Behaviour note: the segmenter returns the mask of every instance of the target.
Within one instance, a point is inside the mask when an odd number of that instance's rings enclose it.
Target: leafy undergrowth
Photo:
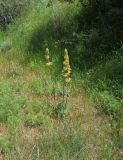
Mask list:
[[[71,86],[71,92],[69,100],[67,109],[63,108],[61,104],[63,99],[62,90],[62,84],[60,78],[56,81],[55,86],[53,80],[51,76],[47,70],[45,64],[42,62],[37,64],[36,61],[32,61],[31,64],[33,63],[33,70],[31,65],[30,67],[30,62],[24,65],[16,60],[9,61],[5,58],[1,57],[0,62],[0,132],[0,148],[1,154],[0,158],[3,160],[7,159],[12,160],[23,160],[44,159],[59,160],[57,159],[66,160],[77,160],[108,159],[122,159],[122,149],[118,150],[113,143],[111,138],[112,128],[111,130],[110,120],[99,110],[93,107],[93,104],[89,102],[83,89],[82,88],[82,84],[79,78],[73,79]]]

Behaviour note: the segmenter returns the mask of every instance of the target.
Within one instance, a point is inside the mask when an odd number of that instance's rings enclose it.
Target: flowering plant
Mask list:
[[[69,94],[70,85],[69,85],[71,81],[71,76],[70,78],[71,74],[71,68],[69,60],[69,57],[67,49],[66,48],[64,53],[63,68],[62,72],[63,80],[63,97],[64,105],[67,105]]]
[[[46,49],[45,57],[46,61],[46,66],[51,66],[52,64],[51,57],[50,59],[49,49],[47,47]]]

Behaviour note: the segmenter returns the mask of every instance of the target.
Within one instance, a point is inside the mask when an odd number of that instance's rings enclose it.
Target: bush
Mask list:
[[[25,7],[29,1],[30,0],[20,0],[22,1],[18,0],[11,0],[13,1],[9,0],[2,0],[0,3],[0,25],[4,31],[5,30],[6,30],[8,24],[15,20],[18,16],[19,17]]]
[[[35,126],[41,126],[46,127],[46,128],[50,126],[51,124],[49,117],[45,115],[41,112],[37,113],[36,115],[32,114],[28,114],[26,117],[26,118],[25,122],[26,126],[34,127]]]
[[[122,0],[117,0],[119,1],[113,0],[108,0],[104,1],[98,0],[89,0],[85,1],[81,0],[81,12],[79,13],[78,20],[78,31],[77,31],[80,37],[80,41],[81,42],[77,43],[77,47],[74,52],[77,57],[74,61],[82,70],[84,68],[89,69],[99,63],[100,61],[105,60],[105,61],[113,55],[117,55],[115,51],[121,47],[121,42],[123,39],[123,4]]]
[[[34,13],[37,21],[30,36],[29,42],[28,51],[35,53],[41,53],[41,49],[43,52],[47,46],[50,48],[54,49],[55,48],[58,46],[65,46],[69,44],[65,42],[67,41],[71,42],[71,40],[73,37],[73,32],[76,32],[77,30],[77,23],[76,16],[78,15],[79,9],[79,5],[75,3],[71,3],[63,2],[55,1],[51,7],[47,7],[42,9],[43,11],[43,15],[41,11],[39,11],[38,16],[36,11],[35,13],[35,9],[37,12],[37,5],[35,6]],[[39,20],[40,18],[40,22]]]
[[[34,93],[39,96],[43,94],[44,92],[44,88],[43,84],[41,80],[36,80],[32,81],[29,85],[29,89],[30,89],[32,93]]]

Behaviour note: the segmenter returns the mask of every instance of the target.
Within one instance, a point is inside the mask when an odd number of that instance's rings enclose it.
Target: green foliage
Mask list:
[[[22,109],[25,103],[25,99],[22,96],[18,95],[18,94],[16,86],[13,86],[13,84],[8,82],[1,82],[0,85],[0,123],[5,124],[7,128],[6,130],[9,136],[9,138],[10,142],[9,144],[9,141],[5,141],[5,145],[3,140],[3,150],[8,151],[9,151],[10,148],[9,147],[10,144],[12,145],[13,143],[17,141],[20,129],[22,125]]]
[[[75,32],[77,30],[76,16],[78,13],[79,9],[79,5],[78,5],[75,3],[71,4],[67,3],[62,3],[58,1],[55,1],[51,7],[46,7],[45,9],[43,8],[43,15],[42,17],[42,12],[40,10],[37,16],[37,12],[35,12],[37,5],[35,6],[34,13],[36,17],[36,24],[33,29],[29,40],[28,51],[35,53],[40,53],[40,52],[45,50],[46,47],[51,48],[53,49],[58,46],[65,45],[66,38],[67,39],[71,39],[73,31]],[[37,20],[39,21],[40,18],[40,22],[41,23],[37,22]]]
[[[20,77],[18,78],[22,77],[23,73],[23,70],[18,70],[17,66],[11,66],[11,63],[10,66],[6,71],[6,74],[7,78],[17,78]]]
[[[81,158],[79,159],[89,158],[86,148],[86,141],[84,135],[83,137],[83,132],[77,128],[77,126],[73,129],[71,124],[66,123],[63,130],[55,130],[55,134],[54,132],[50,132],[50,135],[47,137],[43,139],[40,138],[39,143],[39,147],[42,152],[40,159],[41,158],[46,158],[47,156],[48,160],[50,158],[51,160],[55,159],[56,160],[58,159],[63,160]]]
[[[13,59],[15,55],[19,58],[24,55],[24,59],[23,63],[35,77],[36,79],[31,81],[27,89],[22,90],[25,80],[23,77],[23,70],[19,70],[17,66],[10,66],[6,71],[6,78],[10,81],[16,81],[15,83],[3,82],[0,83],[0,121],[6,125],[11,143],[14,144],[14,153],[17,151],[22,160],[23,156],[19,153],[18,140],[19,132],[21,125],[28,126],[34,128],[48,128],[43,134],[38,142],[29,150],[32,157],[36,155],[36,159],[40,159],[37,155],[36,147],[41,150],[40,158],[43,159],[90,159],[86,153],[86,146],[82,131],[80,126],[73,126],[69,123],[66,124],[65,128],[55,124],[57,120],[63,121],[69,119],[69,108],[63,103],[61,103],[50,105],[40,100],[43,98],[48,101],[50,97],[59,98],[63,93],[61,87],[61,82],[58,80],[61,72],[63,51],[62,51],[66,46],[70,52],[70,63],[72,68],[76,68],[75,78],[72,83],[72,90],[73,94],[81,94],[77,92],[82,88],[85,88],[95,101],[95,105],[102,109],[107,115],[110,115],[112,128],[112,134],[111,139],[113,143],[108,142],[103,139],[100,145],[100,154],[99,159],[110,159],[115,153],[113,146],[115,144],[120,148],[122,145],[122,107],[121,99],[123,98],[123,61],[122,48],[117,50],[121,45],[123,34],[122,30],[123,26],[122,21],[122,3],[120,0],[117,2],[108,0],[104,1],[96,0],[92,0],[82,1],[82,8],[80,8],[80,4],[76,1],[72,3],[57,1],[52,2],[36,0],[31,0],[31,4],[24,15],[9,27],[8,31],[4,33],[0,33],[0,52],[6,54],[3,55],[7,60],[7,64],[10,59]],[[6,7],[0,8],[0,15],[2,12],[2,22],[0,17],[0,23],[5,30],[7,25],[22,13],[22,9],[18,11],[18,5],[20,8],[20,2],[17,0],[12,1],[6,0],[5,3]],[[46,47],[51,48],[53,67],[52,71],[47,68],[41,61],[44,61],[44,53]],[[3,152],[8,152],[11,147],[10,143],[7,138],[1,140]],[[31,102],[27,100],[26,106],[21,95],[27,94],[28,98],[32,100]],[[78,69],[83,70],[82,74],[78,74]],[[3,14],[7,21],[4,23],[3,18]],[[55,126],[55,131],[52,132],[51,128]],[[60,118],[67,116],[67,118],[57,119],[56,116]],[[51,125],[51,118],[53,118],[53,125]],[[56,130],[58,126],[61,130]],[[21,143],[20,152],[23,145]],[[9,53],[12,58],[9,59]],[[35,54],[39,52],[39,56]],[[20,159],[14,155],[16,159]],[[33,98],[37,99],[33,101]],[[17,144],[17,150],[15,150]],[[16,55],[10,53],[12,52]],[[72,121],[74,124],[74,119]]]
[[[44,88],[41,80],[36,80],[32,81],[29,85],[29,89],[34,93],[39,96],[44,93]]]
[[[117,100],[111,95],[107,92],[109,91],[103,91],[105,92],[100,92],[99,95],[99,100],[102,107],[104,111],[108,113],[108,114],[112,114],[118,112],[121,106],[121,103]]]
[[[9,83],[5,83],[1,82],[0,85],[0,120],[1,122],[5,122],[9,121],[9,117],[14,116],[20,117],[21,111],[22,106],[23,108],[24,103],[24,99],[18,95],[14,91],[11,84]]]
[[[62,88],[61,86],[61,82],[58,81],[60,80],[56,80],[53,78],[52,80],[52,77],[56,77],[55,76],[55,74],[50,76],[44,76],[43,74],[43,78],[42,76],[38,79],[31,81],[28,87],[31,92],[38,96],[45,95],[52,95],[56,96],[54,95],[59,95],[63,94]],[[44,74],[47,72],[47,70],[45,70],[46,72]],[[46,73],[49,74],[49,73],[50,72]],[[50,74],[52,74],[51,71]]]
[[[25,124],[28,126],[36,126],[41,125],[45,127],[49,127],[51,122],[50,121],[49,116],[48,118],[48,114],[50,115],[52,112],[51,108],[49,106],[46,102],[35,100],[27,104],[27,107],[25,109],[26,116],[25,120]]]
[[[78,21],[78,29],[76,34],[78,38],[78,40],[73,50],[74,53],[72,57],[73,64],[77,63],[76,67],[78,67],[82,70],[85,69],[89,69],[98,64],[104,60],[105,61],[113,55],[117,55],[115,51],[121,47],[121,42],[123,39],[123,34],[122,30],[123,26],[123,4],[121,0],[118,1],[114,0],[113,1],[109,0],[101,1],[103,0],[88,0],[86,1],[80,0],[81,4],[81,11],[79,12]]]
[[[38,63],[37,65],[36,61],[31,61],[28,65],[29,67],[32,71],[38,69]]]
[[[11,144],[9,140],[7,138],[0,136],[0,154],[5,153],[10,153],[11,148]]]
[[[68,105],[63,102],[58,104],[54,106],[53,107],[53,114],[58,117],[60,118],[61,117],[66,117],[64,116],[68,115],[69,108]]]
[[[27,0],[20,0],[22,1],[18,0],[12,0],[14,1],[8,0],[2,0],[0,3],[0,26],[4,29],[2,30],[6,30],[8,24],[13,21],[15,20],[15,18],[19,17],[23,10],[27,4],[27,2],[30,2]]]
[[[107,139],[103,139],[105,138],[101,139],[101,143],[99,145],[100,149],[99,147],[100,152],[99,159],[107,159],[107,160],[111,158],[112,156],[114,159],[118,159],[118,154],[113,155],[115,154],[112,153],[116,152],[114,147],[112,143]]]

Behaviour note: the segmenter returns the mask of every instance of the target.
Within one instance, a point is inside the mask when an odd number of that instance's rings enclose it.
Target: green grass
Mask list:
[[[98,103],[100,108],[104,105],[104,111],[108,110],[108,114],[110,107],[115,107],[117,103],[119,104],[118,100],[114,100],[112,96],[105,94],[105,92],[101,92],[97,96],[97,91],[95,92],[91,91],[91,100],[87,99],[86,96],[85,91],[83,91],[83,87],[87,88],[85,84],[89,83],[85,79],[81,79],[81,73],[73,73],[72,81],[71,86],[71,92],[69,102],[69,109],[67,113],[61,105],[59,105],[62,101],[62,86],[61,79],[56,78],[60,81],[59,82],[55,81],[49,73],[45,67],[45,62],[36,65],[37,67],[32,70],[28,64],[28,61],[25,66],[21,60],[20,65],[16,68],[17,60],[12,61],[13,67],[11,68],[15,68],[17,73],[23,70],[22,74],[13,76],[13,73],[8,76],[8,72],[2,72],[5,71],[10,71],[10,66],[5,64],[9,63],[6,58],[2,57],[1,60],[1,75],[2,81],[0,84],[0,94],[1,132],[1,151],[2,155],[9,157],[9,159],[25,159],[28,153],[30,159],[35,159],[36,157],[46,159],[83,159],[88,160],[92,158],[95,153],[98,158],[103,159],[103,157],[108,160],[113,154],[116,160],[118,156],[121,157],[115,146],[119,140],[114,139],[117,133],[114,132],[118,126],[113,124],[113,126],[111,129],[110,122],[107,117],[101,109],[95,110],[94,106]],[[56,91],[52,95],[51,93],[54,86],[52,85],[54,82]],[[92,145],[95,145],[95,151],[93,151]],[[95,138],[95,134],[99,134],[96,140]],[[105,119],[106,123],[101,120],[102,118]],[[92,102],[92,98],[97,100]],[[111,138],[109,138],[109,134],[112,134]],[[105,143],[103,139],[108,139]],[[31,60],[33,64],[36,61]],[[61,92],[58,91],[60,86]],[[50,87],[47,86],[48,82]],[[94,112],[96,115],[94,118]],[[99,119],[98,123],[96,119]],[[61,116],[63,114],[66,116]],[[98,114],[103,114],[99,116]],[[95,130],[94,125],[96,128]]]
[[[74,3],[62,2],[55,2],[52,7],[46,7],[46,0],[43,4],[41,1],[32,1],[32,3],[25,14],[20,17],[15,23],[10,25],[6,33],[0,33],[0,148],[1,156],[11,160],[27,160],[42,159],[47,160],[51,159],[56,160],[60,159],[63,160],[89,160],[93,159],[108,160],[113,159],[115,160],[122,159],[123,155],[122,150],[122,119],[123,121],[122,112],[122,70],[122,48],[118,51],[120,56],[103,61],[101,61],[96,65],[90,69],[87,69],[84,59],[80,62],[84,67],[82,68],[83,72],[75,68],[79,52],[86,54],[83,44],[72,45],[64,44],[58,44],[59,40],[70,39],[72,34],[77,31],[77,23],[75,19],[80,9],[80,4],[75,1]],[[70,60],[72,68],[72,81],[70,87],[70,96],[67,107],[63,105],[63,93],[62,70],[62,66],[64,47],[68,47],[70,55]],[[54,65],[50,68],[47,67],[44,56],[46,47],[50,48],[50,55]]]

